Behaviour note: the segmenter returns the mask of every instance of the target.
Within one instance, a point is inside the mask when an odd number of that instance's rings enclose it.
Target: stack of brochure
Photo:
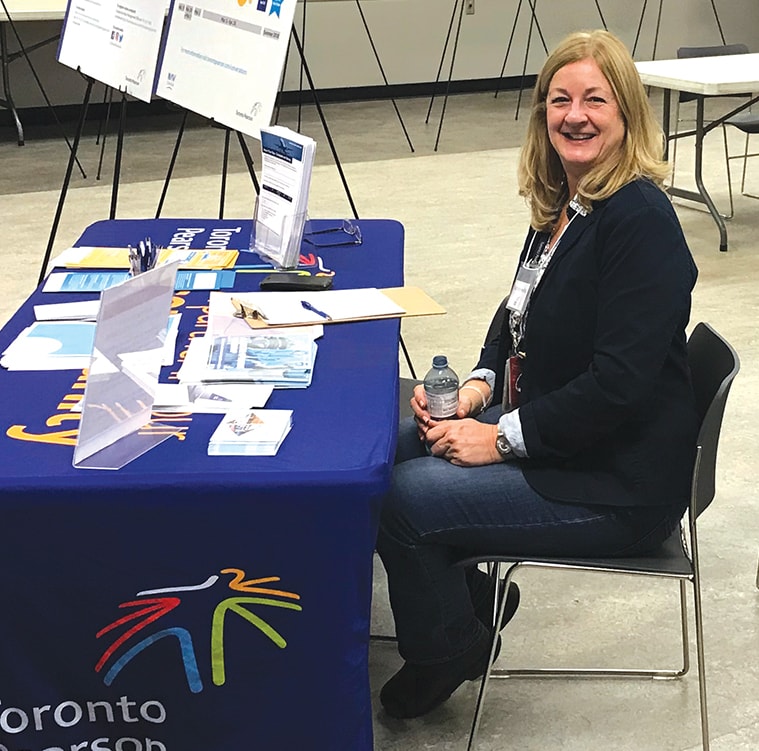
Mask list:
[[[208,447],[208,455],[219,455],[272,456],[276,454],[282,442],[291,429],[292,423],[292,410],[276,410],[258,409],[229,412],[225,415],[211,437]]]
[[[260,190],[256,210],[253,246],[255,250],[281,268],[292,268],[297,265],[307,212],[309,189],[316,144],[314,140],[283,126],[273,126],[261,129],[262,165]]]
[[[245,335],[207,335],[192,339],[178,374],[179,382],[186,383],[243,382],[267,384],[277,388],[304,388],[310,385],[317,351],[317,346],[311,333],[305,330],[279,329],[270,331],[252,331]]]
[[[93,346],[96,323],[92,322],[78,321],[51,321],[47,322],[35,322],[21,332],[3,353],[0,359],[0,365],[9,370],[54,370],[81,369],[89,366]]]

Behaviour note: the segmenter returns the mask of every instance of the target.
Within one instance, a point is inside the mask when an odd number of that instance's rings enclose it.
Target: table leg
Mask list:
[[[703,182],[702,170],[703,164],[703,142],[705,134],[704,121],[704,98],[699,96],[696,102],[695,151],[695,180],[698,191],[680,188],[672,185],[667,189],[670,195],[704,204],[713,218],[718,228],[720,239],[719,251],[727,252],[727,233],[724,219],[717,209]],[[672,90],[664,90],[663,97],[663,128],[665,135],[665,142],[663,158],[668,159],[670,135],[670,123]]]
[[[2,70],[2,77],[4,98],[0,98],[0,105],[9,110],[14,118],[17,132],[18,146],[24,146],[24,135],[22,125],[11,93],[9,71],[9,58],[7,45],[6,26],[6,22],[0,22],[0,66]]]
[[[703,182],[702,172],[703,154],[704,124],[704,97],[699,97],[697,101],[696,117],[695,170],[695,181],[702,198],[718,227],[720,238],[720,244],[719,249],[723,252],[727,252],[727,233],[725,223],[712,200]]]

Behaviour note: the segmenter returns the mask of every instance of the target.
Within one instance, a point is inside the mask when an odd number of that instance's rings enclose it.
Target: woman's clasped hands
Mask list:
[[[477,421],[471,417],[481,411],[482,405],[476,392],[469,389],[460,389],[459,394],[459,401],[455,419],[435,420],[430,416],[423,386],[420,384],[415,387],[413,396],[410,401],[420,440],[426,443],[432,455],[448,460],[451,464],[470,467],[501,462],[502,458],[495,447],[497,426]]]

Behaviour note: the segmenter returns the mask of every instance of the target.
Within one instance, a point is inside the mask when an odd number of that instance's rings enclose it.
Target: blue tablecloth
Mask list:
[[[367,660],[373,553],[379,502],[388,485],[397,426],[398,320],[325,325],[311,388],[275,392],[267,407],[294,409],[294,427],[275,457],[208,457],[205,448],[219,416],[162,417],[159,421],[173,437],[119,471],[76,470],[70,465],[79,417],[69,411],[84,391],[81,372],[0,372],[2,436],[0,440],[1,597],[0,638],[0,751],[295,751],[372,749]],[[304,244],[303,265],[335,270],[335,288],[402,285],[403,227],[390,220],[364,220],[363,245],[312,250]],[[149,236],[158,244],[180,246],[183,227],[192,247],[236,245],[236,238],[250,236],[250,222],[164,219],[104,221],[87,228],[78,245],[127,245]],[[207,292],[179,295],[178,309],[183,313],[178,358],[191,336],[203,333]],[[32,305],[87,297],[36,292],[0,332],[0,350],[33,320]],[[236,289],[256,289],[260,275],[238,273]]]

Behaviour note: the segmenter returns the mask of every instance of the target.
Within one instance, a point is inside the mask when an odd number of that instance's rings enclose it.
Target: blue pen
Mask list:
[[[301,300],[301,304],[303,308],[314,313],[323,318],[327,320],[332,320],[332,317],[328,314],[316,308],[312,304],[305,300]]]

